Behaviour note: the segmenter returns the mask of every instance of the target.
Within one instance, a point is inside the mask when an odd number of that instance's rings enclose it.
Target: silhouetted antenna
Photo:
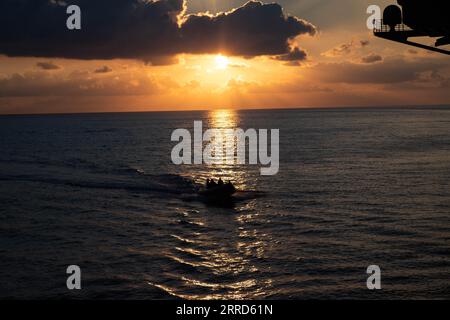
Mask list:
[[[390,31],[396,31],[395,28],[398,25],[402,24],[402,12],[400,8],[398,6],[394,5],[389,5],[391,6],[386,7],[383,13],[383,22],[390,27]]]

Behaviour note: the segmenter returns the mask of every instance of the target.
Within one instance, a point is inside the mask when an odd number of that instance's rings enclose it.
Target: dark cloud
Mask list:
[[[40,69],[47,70],[57,70],[61,68],[61,67],[51,62],[40,62],[36,63],[36,66],[40,68]]]
[[[141,59],[153,64],[162,64],[173,63],[171,56],[181,53],[223,53],[250,57],[262,55],[281,55],[289,52],[289,40],[303,34],[315,34],[316,30],[310,23],[292,16],[285,15],[279,4],[264,4],[252,1],[234,10],[215,15],[203,14],[185,15],[186,0],[161,0],[157,1],[127,0],[71,0],[69,4],[80,6],[82,14],[82,29],[71,31],[66,28],[66,7],[64,2],[44,0],[1,0],[0,5],[0,53],[10,56],[56,57],[80,59],[105,59],[124,58]]]
[[[382,56],[377,54],[372,53],[370,54],[365,56],[361,58],[361,61],[364,63],[368,63],[368,64],[382,61],[383,60]]]
[[[95,70],[94,73],[107,73],[112,72],[112,69],[111,68],[107,66],[102,66],[104,67],[101,67]]]
[[[309,34],[314,35],[316,31],[315,27],[309,23],[292,16],[285,16],[280,5],[274,3],[267,4],[251,1],[241,7],[229,12],[216,15],[189,15],[182,26],[183,37],[187,40],[185,44],[193,48],[191,52],[204,53],[222,52],[229,54],[247,56],[284,54],[289,52],[288,40],[303,34]]]
[[[275,60],[284,61],[285,61],[287,65],[295,66],[300,64],[301,62],[306,60],[307,59],[307,55],[306,51],[303,50],[296,47],[289,52],[289,53],[281,55],[274,57]]]

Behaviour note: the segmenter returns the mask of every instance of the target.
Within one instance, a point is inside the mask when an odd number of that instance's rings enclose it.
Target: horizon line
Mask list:
[[[429,105],[395,105],[373,106],[369,105],[353,106],[345,105],[341,106],[311,107],[313,106],[297,107],[284,107],[276,108],[278,107],[266,108],[228,108],[200,109],[178,110],[149,110],[143,111],[139,110],[121,111],[103,111],[81,112],[47,112],[25,113],[0,113],[0,117],[11,116],[40,116],[63,115],[84,115],[107,114],[150,113],[165,113],[188,112],[208,112],[220,110],[249,111],[270,111],[277,110],[281,111],[294,110],[310,110],[308,111],[317,110],[317,111],[324,110],[334,110],[339,109],[343,110],[347,109],[402,109],[425,108],[450,108],[450,104],[431,104]]]

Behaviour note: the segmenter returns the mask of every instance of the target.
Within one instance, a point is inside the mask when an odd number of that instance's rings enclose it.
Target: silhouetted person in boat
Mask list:
[[[216,181],[215,183],[214,179],[211,179],[210,181],[209,188],[213,188],[217,186]]]
[[[235,188],[231,181],[227,181],[227,183],[224,183],[222,179],[220,177],[217,184],[214,180],[215,179],[210,179],[208,178],[206,182],[206,188],[209,189],[217,187],[221,187],[225,186],[226,187],[230,190],[235,190]]]
[[[226,184],[226,186],[229,190],[234,191],[236,190],[234,186],[231,182],[232,181],[228,181]]]

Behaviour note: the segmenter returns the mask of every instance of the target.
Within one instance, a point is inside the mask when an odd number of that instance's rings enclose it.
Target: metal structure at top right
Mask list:
[[[412,46],[429,50],[449,55],[450,51],[441,47],[450,44],[450,15],[448,11],[449,5],[447,0],[435,0],[431,1],[413,0],[397,0],[400,6],[392,5],[386,7],[383,13],[383,19],[378,21],[374,21],[374,35],[381,38],[406,44]],[[418,37],[431,37],[436,39],[434,46],[411,41],[410,39]]]

